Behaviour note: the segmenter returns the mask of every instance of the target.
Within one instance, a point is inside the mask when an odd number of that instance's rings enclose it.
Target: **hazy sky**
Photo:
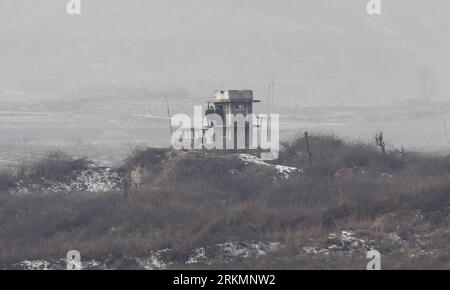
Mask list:
[[[382,0],[382,15],[371,16],[366,13],[367,0],[106,0],[82,0],[82,16],[69,16],[66,12],[66,0],[0,0],[0,101],[39,100],[43,98],[69,98],[76,90],[103,87],[147,87],[157,89],[186,88],[192,96],[204,97],[219,88],[252,89],[264,100],[269,81],[275,78],[277,102],[305,105],[341,104],[346,105],[388,105],[402,100],[419,98],[417,74],[425,66],[436,83],[435,100],[450,100],[450,2],[443,0]]]

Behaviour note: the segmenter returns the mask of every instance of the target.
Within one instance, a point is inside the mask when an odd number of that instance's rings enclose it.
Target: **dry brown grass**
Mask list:
[[[98,194],[80,193],[67,195],[51,194],[40,196],[0,196],[0,267],[25,259],[62,258],[69,249],[80,249],[85,259],[101,259],[110,255],[123,256],[147,256],[152,249],[173,248],[175,256],[186,257],[194,248],[229,241],[259,240],[280,241],[284,246],[280,251],[266,258],[212,266],[222,268],[353,268],[366,258],[343,258],[339,261],[320,258],[310,260],[298,254],[302,247],[322,241],[331,230],[350,229],[370,234],[374,239],[380,234],[395,231],[406,235],[416,227],[409,215],[419,210],[432,228],[443,229],[436,234],[435,247],[448,248],[448,218],[450,206],[450,167],[447,158],[415,156],[403,161],[392,155],[383,156],[370,146],[358,144],[347,144],[333,138],[312,136],[315,150],[314,169],[283,182],[276,182],[257,171],[245,176],[224,176],[224,170],[237,164],[217,164],[213,157],[184,160],[175,167],[157,188],[150,187],[132,191],[127,201],[120,192]],[[386,260],[391,268],[418,268],[423,261],[423,268],[449,268],[449,257],[411,259],[393,256]],[[363,167],[372,173],[344,182],[335,181],[332,173],[336,168],[354,165]],[[304,161],[301,152],[301,140],[285,149],[280,160],[283,164],[301,167]],[[383,178],[377,174],[386,170],[395,177]],[[160,160],[161,156],[157,154],[149,157]]]

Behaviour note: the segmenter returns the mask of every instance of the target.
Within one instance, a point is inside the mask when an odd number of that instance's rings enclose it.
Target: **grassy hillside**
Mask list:
[[[203,152],[178,152],[156,149],[138,149],[121,170],[129,169],[138,162],[145,170],[142,187],[131,189],[126,200],[122,192],[22,195],[0,194],[0,268],[20,268],[18,262],[26,260],[56,260],[64,258],[69,249],[79,249],[84,261],[100,261],[105,268],[140,268],[133,259],[154,256],[156,251],[165,249],[165,268],[336,269],[366,269],[365,251],[370,248],[376,248],[382,254],[382,267],[386,269],[402,269],[427,268],[450,269],[450,159],[446,157],[434,157],[411,152],[404,156],[394,153],[382,154],[370,145],[345,142],[336,137],[324,136],[311,136],[312,168],[307,167],[304,138],[284,144],[277,164],[300,168],[286,177],[281,176],[269,165],[240,162],[237,156]],[[276,250],[259,255],[238,255],[233,259],[227,259],[217,253],[217,246],[229,242],[246,243],[274,242],[280,245]],[[199,249],[205,250],[209,260],[187,263]],[[1,189],[14,180],[13,174],[0,174]],[[342,177],[335,173],[344,168],[348,174]]]

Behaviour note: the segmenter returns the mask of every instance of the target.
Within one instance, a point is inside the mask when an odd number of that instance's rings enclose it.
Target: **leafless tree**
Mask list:
[[[380,147],[382,153],[385,154],[386,154],[385,144],[383,136],[383,132],[378,133],[375,137],[375,140],[378,147]]]

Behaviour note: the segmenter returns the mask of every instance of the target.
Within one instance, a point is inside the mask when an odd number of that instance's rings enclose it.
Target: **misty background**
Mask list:
[[[450,2],[442,0],[429,2],[417,0],[382,0],[382,15],[368,15],[366,11],[367,0],[229,0],[225,1],[211,0],[82,0],[82,16],[71,16],[66,13],[67,0],[1,0],[0,6],[0,141],[2,162],[11,163],[50,148],[61,148],[79,155],[85,154],[104,162],[116,162],[134,144],[145,143],[156,146],[167,146],[169,139],[167,115],[164,94],[168,96],[172,113],[192,113],[194,105],[203,104],[216,89],[253,89],[257,98],[263,101],[256,106],[256,112],[280,113],[282,137],[287,138],[300,131],[335,133],[346,138],[370,142],[378,131],[382,130],[390,147],[444,153],[450,147],[446,129],[450,114],[450,53]],[[273,104],[268,105],[269,85],[273,90]]]

